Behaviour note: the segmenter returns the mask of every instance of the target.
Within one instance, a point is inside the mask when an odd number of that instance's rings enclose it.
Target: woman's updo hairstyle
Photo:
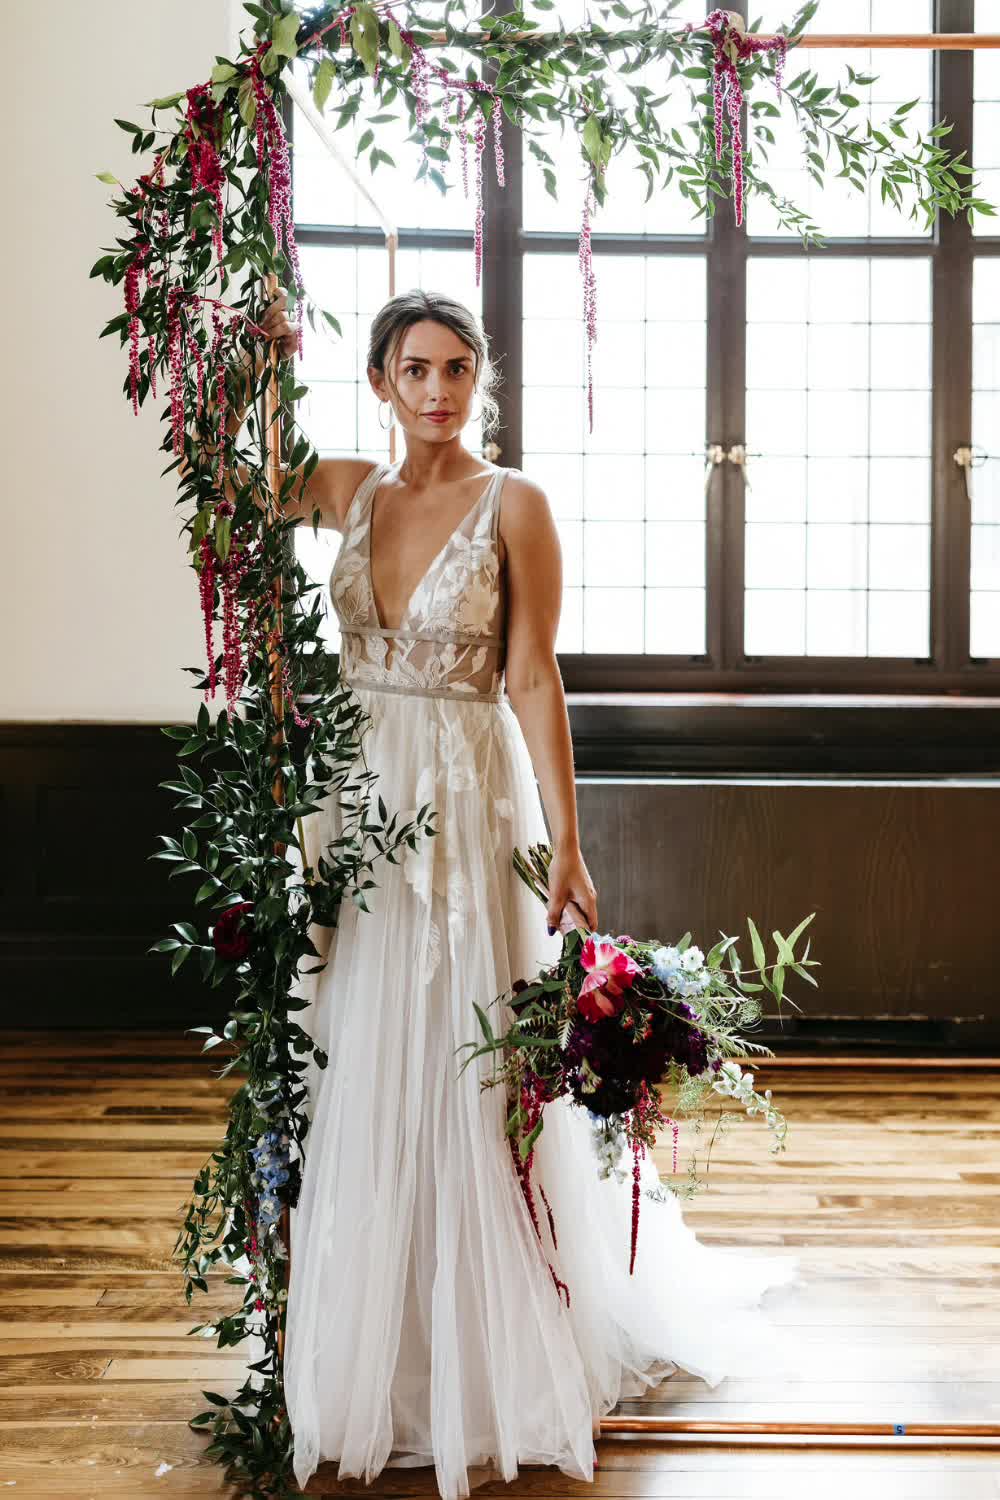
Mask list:
[[[374,318],[371,329],[366,363],[381,374],[401,406],[405,405],[389,373],[406,330],[414,324],[426,320],[435,321],[450,329],[475,353],[474,379],[476,391],[482,402],[483,440],[490,437],[499,425],[499,408],[493,392],[500,377],[490,358],[488,341],[480,322],[467,306],[446,294],[414,289],[395,296],[385,303]]]

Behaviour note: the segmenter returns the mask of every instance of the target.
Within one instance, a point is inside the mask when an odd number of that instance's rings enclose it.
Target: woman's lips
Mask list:
[[[434,412],[425,414],[428,420],[441,423],[450,419],[453,413],[449,412]]]

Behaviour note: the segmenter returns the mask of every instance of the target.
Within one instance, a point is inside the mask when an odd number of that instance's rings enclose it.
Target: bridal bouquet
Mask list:
[[[589,1111],[601,1177],[626,1177],[618,1164],[627,1147],[632,1151],[632,1223],[630,1275],[634,1268],[639,1221],[640,1162],[661,1128],[673,1131],[675,1173],[679,1124],[661,1108],[659,1089],[672,1093],[673,1114],[702,1118],[705,1104],[716,1094],[738,1102],[746,1116],[763,1116],[774,1138],[772,1152],[783,1150],[787,1123],[771,1101],[771,1089],[758,1092],[734,1058],[753,1052],[773,1056],[771,1050],[738,1034],[761,1019],[757,995],[767,991],[778,1004],[792,1004],[783,991],[788,971],[814,985],[808,940],[800,956],[795,948],[811,919],[809,915],[786,937],[775,930],[776,960],[770,964],[755,922],[747,920],[755,967],[743,968],[734,937],[724,936],[706,955],[687,934],[673,943],[590,932],[583,926],[568,926],[559,960],[529,981],[520,979],[492,1004],[509,1004],[515,1020],[497,1035],[486,1012],[474,1002],[484,1041],[462,1044],[472,1050],[462,1067],[483,1054],[501,1054],[483,1088],[504,1083],[510,1103],[507,1132],[521,1187],[540,1237],[530,1176],[535,1144],[543,1127],[545,1104],[567,1095]],[[516,871],[545,905],[552,849],[541,843],[513,853]],[[689,1176],[698,1184],[693,1162]]]

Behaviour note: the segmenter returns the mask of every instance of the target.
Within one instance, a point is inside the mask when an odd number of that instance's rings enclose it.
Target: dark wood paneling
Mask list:
[[[991,785],[856,783],[844,781],[716,783],[583,777],[577,787],[585,856],[599,892],[601,930],[674,940],[687,928],[706,949],[723,933],[743,932],[749,914],[765,934],[790,931],[801,918],[814,911],[812,954],[821,964],[818,993],[793,977],[789,990],[805,1014],[801,1021],[789,1010],[782,1034],[788,1042],[834,1038],[842,1021],[880,1023],[882,1034],[898,1042],[1000,1040],[996,976],[1000,951],[992,863],[1000,832],[1000,791]]]
[[[840,696],[805,698],[784,695],[762,698],[738,694],[568,694],[577,772],[697,773],[804,773],[910,775],[1000,773],[1000,699],[943,697],[896,699]]]
[[[0,846],[4,848],[2,916],[0,920],[0,990],[4,1025],[193,1025],[225,1012],[224,1002],[184,970],[172,980],[166,958],[147,953],[151,944],[167,933],[172,922],[191,918],[192,882],[168,881],[166,865],[149,857],[163,847],[159,833],[179,835],[182,825],[173,808],[175,797],[157,784],[177,776],[176,746],[155,725],[0,725]]]
[[[828,704],[824,710],[785,701],[765,707],[742,700],[571,701],[581,826],[588,860],[601,894],[601,925],[669,938],[689,926],[705,943],[751,914],[766,929],[787,928],[815,908],[815,952],[824,965],[820,995],[809,992],[807,1020],[787,1020],[784,1036],[798,1046],[826,1040],[893,1039],[935,1051],[1000,1036],[1000,1004],[991,991],[998,958],[990,860],[1000,836],[1000,788],[987,777],[855,780],[841,774],[851,759],[883,773],[936,760],[940,771],[988,754],[996,764],[1000,706]],[[225,993],[203,990],[193,970],[171,980],[167,962],[147,950],[175,921],[191,917],[192,881],[169,881],[164,863],[151,860],[160,834],[181,832],[172,797],[157,784],[176,775],[175,745],[154,725],[0,725],[0,840],[7,856],[1,867],[0,982],[5,1025],[183,1027],[219,1016]]]

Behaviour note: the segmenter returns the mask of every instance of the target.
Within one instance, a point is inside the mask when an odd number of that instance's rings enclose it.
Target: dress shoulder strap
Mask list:
[[[391,466],[383,461],[377,461],[365,476],[356,490],[349,505],[346,519],[351,520],[356,513],[360,513],[361,507],[369,501],[385,473]]]
[[[491,525],[490,531],[492,540],[496,542],[498,536],[501,498],[501,494],[507,475],[512,471],[508,468],[501,468],[495,477],[493,485]]]

